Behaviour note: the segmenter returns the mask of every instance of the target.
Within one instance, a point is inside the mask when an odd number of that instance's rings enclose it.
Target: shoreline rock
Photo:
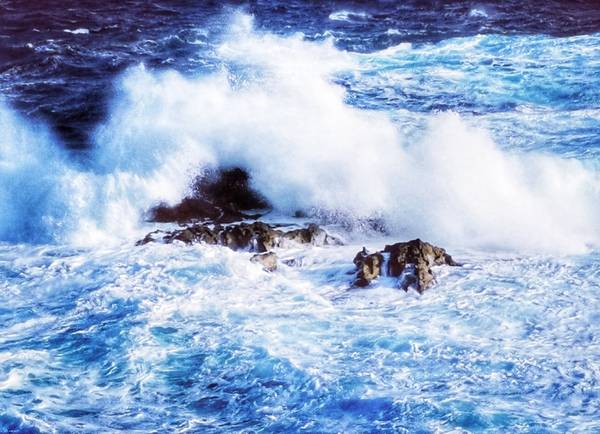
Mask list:
[[[164,203],[159,204],[148,211],[148,221],[164,223],[172,222],[187,223],[194,221],[208,221],[218,223],[232,223],[241,220],[259,218],[262,214],[251,214],[247,212],[254,210],[269,210],[270,206],[266,199],[250,186],[250,177],[247,172],[239,167],[225,169],[211,170],[196,178],[192,187],[191,195],[181,200],[178,204],[171,206]]]
[[[197,223],[182,228],[169,231],[157,230],[149,233],[135,244],[139,246],[154,242],[170,244],[178,241],[190,245],[199,243],[224,246],[236,251],[242,251],[254,253],[250,261],[262,265],[265,271],[272,272],[276,270],[278,265],[278,257],[272,250],[303,245],[323,246],[342,245],[341,241],[314,223],[309,224],[301,228],[285,230],[276,225],[256,221],[251,223],[241,222],[228,225]],[[386,245],[383,250],[371,253],[364,248],[356,254],[353,260],[355,267],[352,287],[366,287],[381,276],[388,276],[398,278],[398,287],[407,291],[412,288],[421,293],[435,283],[435,276],[431,267],[443,265],[460,266],[444,249],[418,239],[409,241]],[[291,263],[289,259],[283,263]]]
[[[244,251],[264,253],[276,248],[292,247],[296,245],[303,245],[308,244],[316,246],[333,245],[342,245],[341,241],[317,225],[312,223],[303,228],[293,229],[285,231],[273,225],[257,221],[252,223],[243,222],[224,226],[220,224],[216,224],[211,228],[208,224],[198,223],[179,229],[168,231],[157,230],[149,233],[143,239],[138,241],[135,245],[142,245],[152,242],[161,242],[169,244],[178,241],[189,244],[201,243],[225,246],[237,251]]]
[[[273,252],[267,252],[263,253],[258,253],[252,256],[250,259],[251,262],[261,264],[265,272],[273,272],[277,270],[278,264],[278,259],[277,255]]]
[[[356,255],[353,261],[356,267],[356,278],[352,285],[359,287],[366,287],[375,279],[379,277],[382,273],[382,269],[384,262],[384,258],[382,254],[378,252],[377,253],[369,254],[365,247]]]
[[[423,241],[416,239],[406,242],[401,242],[385,246],[384,250],[374,253],[369,253],[365,248],[355,256],[354,261],[356,268],[356,275],[352,285],[356,287],[366,287],[374,280],[383,275],[397,277],[399,287],[406,291],[413,286],[420,294],[435,282],[435,277],[431,268],[438,265],[459,266],[444,249]]]

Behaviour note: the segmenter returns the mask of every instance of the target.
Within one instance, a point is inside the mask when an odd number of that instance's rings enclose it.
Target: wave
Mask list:
[[[76,35],[87,35],[90,33],[89,29],[85,28],[78,28],[73,30],[69,29],[64,29],[63,31],[66,33],[68,33]]]
[[[23,205],[16,196],[19,188],[2,165],[1,194],[17,204],[0,222],[2,239],[28,230],[23,225],[42,225],[45,233],[57,233],[55,225],[70,227],[69,239],[77,241],[127,236],[138,229],[145,209],[159,201],[174,203],[186,194],[191,178],[204,168],[240,166],[251,174],[253,185],[282,213],[317,210],[357,218],[381,217],[396,237],[425,237],[433,242],[456,246],[576,253],[600,243],[600,179],[598,173],[581,162],[538,153],[512,153],[501,150],[485,130],[470,124],[454,113],[432,114],[422,135],[408,139],[385,112],[363,110],[347,104],[344,87],[332,83],[332,75],[358,67],[358,56],[336,49],[331,42],[307,42],[299,35],[284,37],[254,31],[251,18],[238,14],[217,53],[225,65],[221,73],[189,78],[174,71],[152,72],[141,66],[129,70],[120,80],[109,119],[94,134],[93,162],[87,171],[76,171],[56,155],[56,147],[2,110],[4,122],[24,128],[20,134],[42,145],[25,153],[40,156],[30,169],[41,175],[26,182],[28,192],[50,192],[40,208],[31,201]],[[9,150],[19,148],[23,140],[10,136],[6,141]],[[23,163],[17,171],[25,179],[30,167]],[[5,153],[7,162],[15,157]]]
[[[65,164],[65,155],[53,145],[54,141],[49,132],[41,126],[31,124],[16,114],[0,100],[0,204],[0,239],[7,241],[28,241],[43,242],[52,240],[55,234],[63,233],[68,211],[67,199],[69,187],[67,166]]]
[[[339,11],[333,12],[328,16],[329,20],[336,21],[346,21],[351,22],[355,20],[359,20],[363,21],[371,18],[371,15],[366,12],[362,11],[355,11],[341,10]]]

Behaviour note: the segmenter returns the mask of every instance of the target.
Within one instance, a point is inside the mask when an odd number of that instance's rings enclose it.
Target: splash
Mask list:
[[[249,18],[241,15],[217,53],[229,67],[224,73],[191,79],[174,72],[158,74],[140,68],[130,71],[122,82],[122,94],[111,122],[103,127],[99,139],[109,156],[119,154],[142,175],[152,169],[173,179],[169,184],[183,186],[190,172],[201,165],[242,166],[252,174],[254,184],[280,212],[290,213],[297,209],[338,211],[357,218],[382,216],[397,235],[427,237],[438,242],[481,247],[576,252],[598,242],[600,231],[597,223],[599,188],[598,174],[579,162],[535,153],[513,154],[500,150],[485,131],[468,124],[454,113],[432,115],[424,135],[408,144],[386,113],[361,110],[346,104],[344,88],[330,82],[333,74],[356,67],[356,57],[336,49],[330,42],[308,43],[299,35],[285,38],[253,31]]]
[[[97,128],[91,168],[87,171],[73,171],[53,154],[47,159],[49,144],[25,152],[27,156],[40,156],[32,166],[43,175],[28,183],[27,192],[52,191],[41,210],[47,210],[50,220],[71,227],[70,240],[78,242],[127,237],[139,230],[144,211],[161,200],[173,204],[186,194],[191,178],[206,167],[243,167],[251,174],[254,186],[282,213],[290,214],[299,209],[338,213],[358,219],[381,217],[397,238],[418,236],[447,245],[495,249],[499,248],[570,253],[582,251],[600,242],[599,212],[600,184],[598,173],[580,162],[537,153],[516,154],[502,151],[484,130],[452,113],[431,115],[424,131],[406,138],[387,112],[362,110],[347,103],[345,88],[332,82],[336,74],[359,68],[361,56],[336,49],[331,41],[308,42],[300,35],[283,37],[254,30],[251,17],[238,13],[216,53],[224,64],[221,73],[189,78],[174,71],[152,72],[141,66],[131,69],[121,78],[108,121]],[[2,221],[2,235],[26,231],[18,222],[31,222],[31,214],[39,210],[29,203],[13,209]],[[4,180],[2,193],[12,202],[16,183]],[[60,196],[65,185],[76,186],[66,195]],[[11,135],[8,148],[20,146]],[[45,225],[46,214],[35,221]],[[23,162],[21,174],[31,170]]]
[[[34,126],[16,114],[0,100],[0,202],[2,206],[0,210],[0,240],[16,242],[25,241],[42,242],[52,240],[55,234],[63,233],[66,219],[69,209],[66,197],[70,188],[67,169],[65,165],[65,156],[54,146],[54,141],[49,132],[40,126]]]

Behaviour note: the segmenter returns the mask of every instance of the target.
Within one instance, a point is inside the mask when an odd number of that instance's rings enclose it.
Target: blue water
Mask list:
[[[242,6],[187,2],[68,3],[35,8],[18,2],[0,1],[0,186],[0,432],[526,432],[531,433],[600,432],[600,218],[600,11],[594,3],[447,3],[316,4],[255,2]],[[293,223],[296,209],[327,216],[326,227],[346,241],[346,246],[295,248],[277,253],[301,266],[283,266],[271,275],[249,261],[250,254],[213,246],[134,245],[135,241],[158,226],[144,222],[144,212],[159,201],[178,202],[199,170],[216,166],[241,166],[250,172],[254,186],[273,204],[272,221]],[[437,284],[422,295],[398,290],[394,279],[382,278],[366,289],[349,289],[354,254],[364,245],[372,249],[417,236],[444,246],[464,266],[436,268]],[[383,222],[387,234],[360,230],[361,222],[374,216]],[[332,216],[357,223],[351,233]]]

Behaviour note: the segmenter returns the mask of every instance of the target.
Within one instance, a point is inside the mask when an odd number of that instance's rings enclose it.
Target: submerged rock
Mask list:
[[[272,272],[276,271],[277,267],[277,263],[278,259],[276,254],[273,252],[266,252],[264,253],[260,253],[256,254],[251,257],[250,261],[262,265],[264,270],[268,272]]]
[[[422,241],[418,239],[385,246],[383,251],[370,254],[364,249],[356,255],[354,262],[356,269],[356,277],[352,285],[358,287],[368,286],[372,281],[381,275],[386,275],[399,278],[399,286],[407,291],[411,286],[421,293],[435,282],[435,277],[431,268],[433,266],[440,265],[459,266],[444,249]],[[387,257],[387,267],[384,266],[384,261]]]

